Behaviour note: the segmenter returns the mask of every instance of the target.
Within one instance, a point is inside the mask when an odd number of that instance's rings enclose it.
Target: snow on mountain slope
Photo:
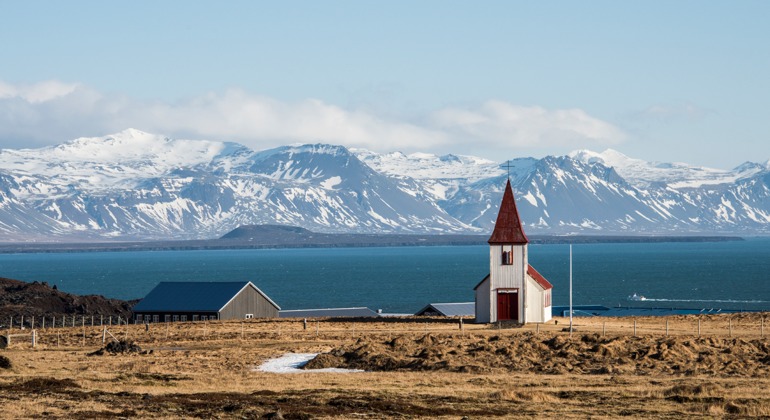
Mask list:
[[[758,173],[763,169],[760,165],[752,164],[744,164],[732,170],[726,170],[695,166],[684,163],[672,163],[650,162],[639,159],[630,158],[619,152],[612,149],[608,149],[601,153],[593,152],[589,150],[579,150],[568,153],[569,157],[587,164],[601,163],[606,166],[612,167],[629,182],[642,188],[646,188],[653,183],[663,183],[674,189],[687,188],[696,188],[706,185],[712,185],[737,182],[735,181],[750,177]]]
[[[10,163],[0,179],[0,197],[7,210],[0,214],[0,234],[12,235],[31,228],[55,235],[95,234],[104,237],[155,239],[216,237],[243,224],[279,223],[296,225],[323,232],[461,232],[473,229],[450,216],[435,204],[403,192],[392,179],[371,169],[343,147],[318,144],[281,147],[259,152],[231,143],[203,141],[174,140],[133,130],[128,130],[112,136],[90,139],[80,139],[55,147],[34,150],[2,151],[0,161]],[[24,213],[29,224],[22,223]]]
[[[354,154],[362,161],[377,171],[388,175],[407,176],[417,179],[455,179],[460,178],[475,181],[504,173],[499,163],[485,159],[472,156],[456,155],[451,154],[440,156],[424,153],[413,153],[408,155],[398,152],[380,154],[363,149],[350,149]]]
[[[113,238],[128,239],[175,239],[214,238],[241,225],[266,224],[294,225],[321,232],[398,233],[489,233],[494,222],[506,177],[511,178],[522,219],[528,233],[568,234],[581,232],[600,233],[691,234],[695,233],[770,234],[770,163],[747,163],[729,172],[678,164],[657,164],[629,158],[617,152],[576,151],[569,156],[514,159],[501,164],[467,156],[389,153],[384,155],[325,144],[293,145],[256,152],[238,144],[212,141],[176,140],[131,129],[111,136],[74,140],[53,148],[0,151],[0,240]]]
[[[0,167],[15,173],[48,177],[54,185],[87,184],[90,189],[129,188],[133,179],[161,175],[175,168],[211,162],[217,156],[224,153],[231,153],[242,146],[233,143],[193,140],[175,140],[133,129],[129,129],[109,136],[90,138],[81,138],[56,146],[38,149],[0,150]]]

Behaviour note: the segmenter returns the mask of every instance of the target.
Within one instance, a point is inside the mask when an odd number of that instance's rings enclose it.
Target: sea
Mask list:
[[[78,294],[96,294],[125,300],[141,298],[161,281],[251,281],[284,309],[305,309],[364,306],[387,313],[412,314],[430,303],[474,301],[473,289],[489,272],[489,246],[426,246],[417,247],[313,248],[226,250],[146,251],[0,254],[0,276],[30,282],[45,281],[63,291]],[[597,243],[572,245],[573,305],[590,305],[701,309],[770,310],[770,238],[748,238],[742,241],[646,243]],[[569,305],[570,246],[566,244],[530,244],[529,262],[554,285],[553,302],[556,306]]]

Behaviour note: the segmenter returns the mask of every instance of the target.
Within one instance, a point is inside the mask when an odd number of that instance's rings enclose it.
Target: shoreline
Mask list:
[[[100,242],[42,243],[0,243],[0,254],[43,253],[119,252],[136,251],[181,251],[204,250],[261,249],[357,248],[397,247],[458,246],[487,245],[488,235],[383,235],[361,234],[314,234],[301,237],[232,239],[164,241]],[[622,236],[604,235],[599,236],[585,235],[566,236],[530,235],[530,244],[581,244],[604,243],[669,243],[692,242],[721,242],[746,241],[743,236],[638,236],[626,235]]]

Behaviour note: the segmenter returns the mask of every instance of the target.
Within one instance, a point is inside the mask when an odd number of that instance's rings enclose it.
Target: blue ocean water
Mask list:
[[[460,302],[473,300],[473,288],[489,271],[487,246],[296,249],[56,253],[0,255],[0,276],[27,281],[46,281],[64,291],[80,294],[98,294],[121,299],[141,298],[160,281],[218,281],[251,280],[284,309],[365,306],[387,312],[413,313],[431,302]],[[628,306],[770,310],[770,237],[736,242],[701,242],[609,244],[577,244],[573,246],[573,299],[575,305],[598,304],[609,306]],[[530,263],[554,284],[554,305],[568,305],[569,246],[564,244],[530,245]],[[634,292],[648,299],[641,302],[627,300]]]

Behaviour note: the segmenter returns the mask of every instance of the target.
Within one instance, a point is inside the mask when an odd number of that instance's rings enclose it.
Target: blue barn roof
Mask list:
[[[475,302],[464,302],[460,303],[432,303],[423,308],[415,314],[417,316],[429,314],[434,312],[444,316],[466,316],[470,317],[475,316]]]
[[[378,313],[366,307],[354,307],[352,308],[335,308],[313,309],[287,310],[282,310],[278,313],[280,318],[303,318],[326,317],[376,317],[380,315]]]
[[[242,290],[248,286],[252,287],[276,307],[280,309],[271,299],[249,281],[239,282],[160,282],[147,296],[134,306],[133,312],[218,312],[222,309]]]

